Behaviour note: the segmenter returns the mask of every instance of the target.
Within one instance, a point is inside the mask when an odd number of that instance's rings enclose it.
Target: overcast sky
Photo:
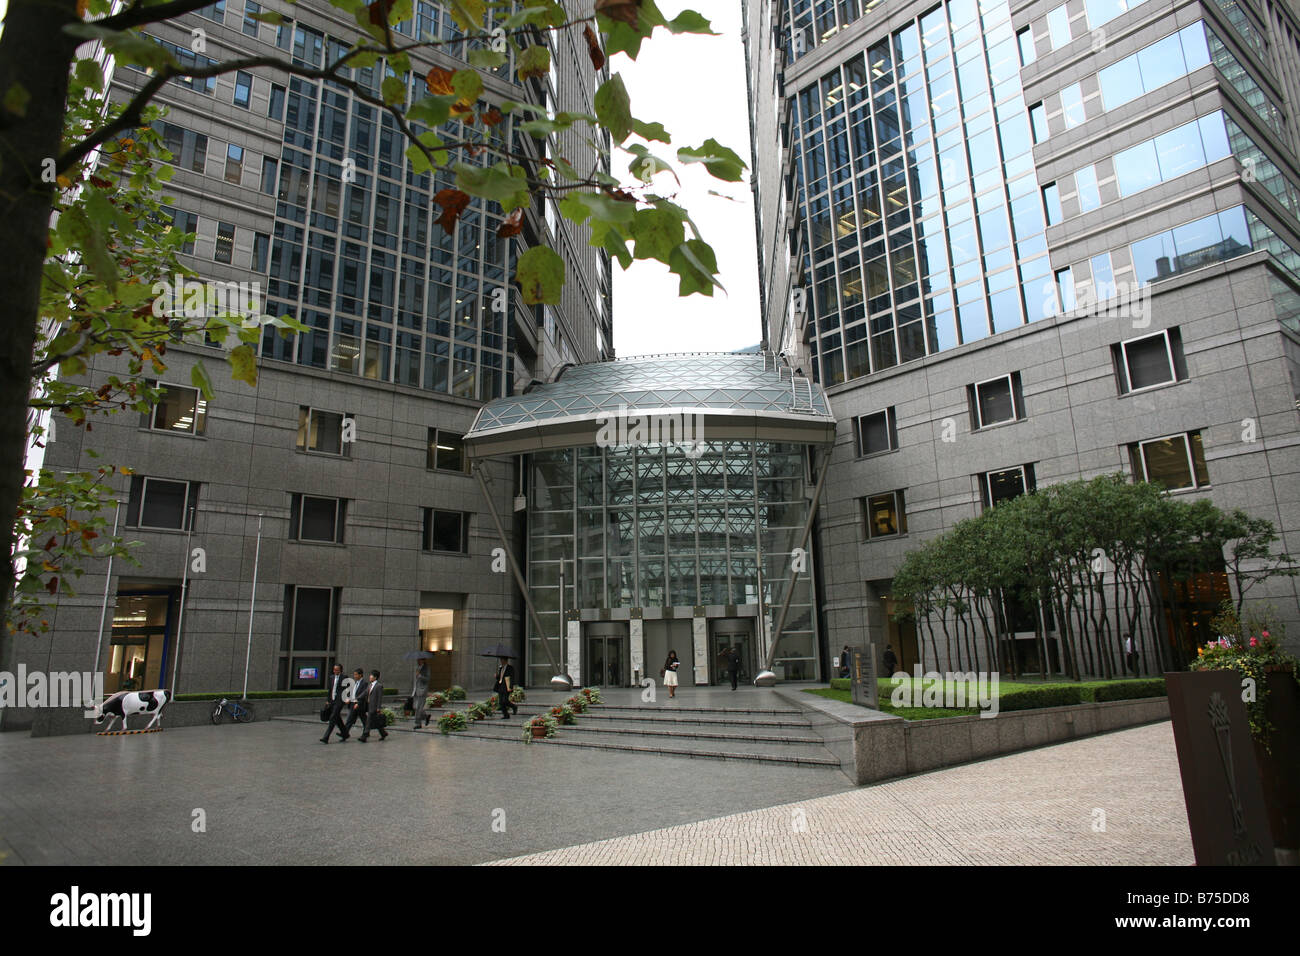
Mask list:
[[[761,336],[753,211],[748,181],[730,184],[713,179],[698,165],[681,168],[682,187],[674,200],[685,207],[717,254],[723,291],[715,289],[713,296],[678,297],[678,279],[658,264],[637,260],[626,273],[615,263],[613,270],[614,347],[619,356],[663,352],[734,350],[759,343]],[[633,115],[642,120],[662,122],[674,138],[671,147],[650,143],[652,151],[673,162],[678,146],[697,146],[710,136],[738,153],[751,167],[740,3],[736,0],[664,0],[658,5],[669,20],[688,7],[709,19],[719,36],[672,35],[658,28],[634,63],[621,53],[610,60],[611,71],[621,73],[629,91]],[[625,176],[629,156],[616,150],[613,160],[615,174]],[[679,189],[670,177],[661,176],[663,191]],[[708,194],[712,189],[738,200],[732,201]]]

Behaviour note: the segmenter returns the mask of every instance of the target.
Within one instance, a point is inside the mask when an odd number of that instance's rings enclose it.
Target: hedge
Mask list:
[[[1136,699],[1166,696],[1167,692],[1164,679],[1151,679],[1126,681],[1101,685],[1094,689],[1094,700],[1098,702]]]
[[[249,691],[247,695],[248,700],[326,698],[325,688],[311,690]],[[172,698],[176,702],[193,701],[213,701],[223,698],[235,700],[245,699],[241,691],[179,693]],[[396,696],[398,691],[392,688],[385,688],[384,696]]]
[[[851,690],[851,678],[832,678],[830,681],[830,685],[832,689],[843,690]]]
[[[998,696],[998,708],[1002,712],[1033,709],[1078,704],[1084,702],[1080,687],[1055,685],[1005,693]]]

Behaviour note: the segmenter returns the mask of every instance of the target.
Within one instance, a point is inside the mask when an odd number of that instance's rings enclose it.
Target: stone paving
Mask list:
[[[1186,863],[1192,856],[1171,731],[1166,722],[865,788],[853,788],[839,771],[447,738],[434,733],[395,732],[387,742],[318,744],[321,725],[274,721],[249,725],[169,729],[165,733],[101,738],[93,735],[34,739],[18,733],[0,734],[0,864],[345,864],[368,846],[387,864],[546,863]],[[1093,832],[1094,807],[1106,811],[1106,832]]]
[[[1194,861],[1171,727],[1167,721],[816,798],[496,862],[503,864],[579,865],[584,864],[752,865],[757,864],[836,865],[1192,865]]]

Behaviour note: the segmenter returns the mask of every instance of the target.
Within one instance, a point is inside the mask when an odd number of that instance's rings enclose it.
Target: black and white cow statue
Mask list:
[[[162,689],[148,691],[128,692],[124,691],[114,694],[95,707],[95,723],[102,723],[107,717],[108,723],[103,732],[107,732],[111,729],[114,719],[121,717],[123,730],[128,729],[127,718],[138,713],[153,714],[152,718],[144,729],[152,729],[158,722],[163,710],[171,698],[170,692]]]

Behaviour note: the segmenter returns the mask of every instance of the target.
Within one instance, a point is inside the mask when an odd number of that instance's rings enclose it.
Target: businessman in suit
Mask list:
[[[364,679],[363,671],[358,668],[353,671],[352,699],[349,705],[350,711],[344,730],[350,733],[352,727],[358,720],[362,720],[363,731],[365,727],[366,701],[366,690],[369,684]]]
[[[508,719],[511,715],[511,708],[517,714],[517,705],[512,704],[509,699],[509,695],[514,688],[515,677],[513,668],[508,658],[502,657],[499,661],[499,666],[495,675],[493,689],[497,696],[502,714],[502,719]]]
[[[344,706],[343,691],[343,675],[341,665],[335,664],[327,681],[327,705],[329,709],[329,718],[326,732],[321,739],[322,743],[328,744],[330,735],[337,725],[340,741],[346,741],[349,735],[343,721],[342,712]]]
[[[385,719],[382,713],[383,686],[380,682],[380,672],[372,669],[366,691],[366,714],[363,734],[359,737],[359,742],[367,742],[372,728],[378,729],[382,741],[386,740],[388,736]]]

